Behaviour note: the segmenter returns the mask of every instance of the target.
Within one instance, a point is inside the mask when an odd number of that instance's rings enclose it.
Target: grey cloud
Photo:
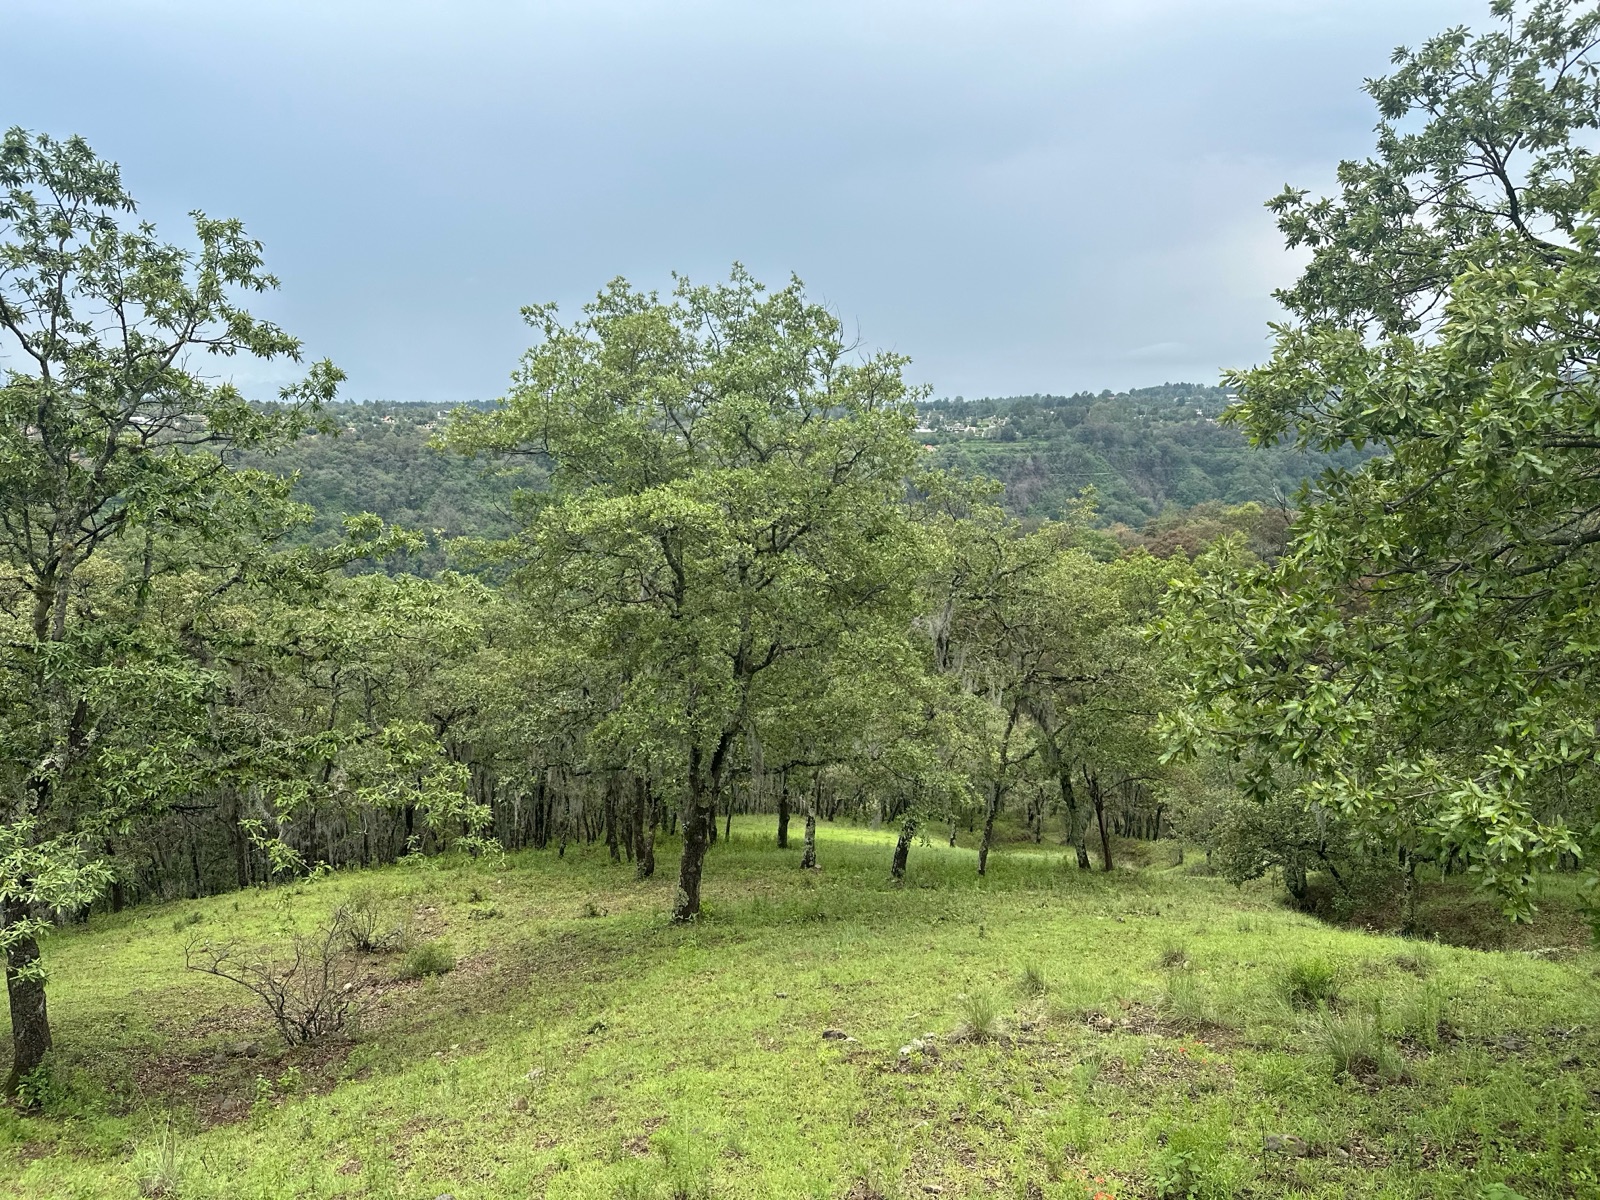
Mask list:
[[[1215,375],[1262,354],[1272,288],[1294,275],[1261,202],[1288,180],[1325,187],[1337,158],[1365,152],[1373,119],[1359,80],[1384,69],[1390,48],[1462,21],[1484,21],[1488,5],[1455,0],[1121,0],[1117,3],[743,0],[397,3],[205,3],[189,0],[81,3],[11,0],[5,32],[35,52],[11,56],[0,90],[5,122],[83,135],[123,164],[131,186],[165,228],[191,206],[244,218],[286,285],[269,312],[350,371],[352,396],[455,400],[497,394],[527,339],[517,306],[554,298],[570,311],[614,274],[665,287],[671,270],[714,277],[737,258],[770,280],[798,273],[873,344],[912,355],[914,376],[947,394],[1065,391]],[[1159,359],[1128,352],[1167,345]]]

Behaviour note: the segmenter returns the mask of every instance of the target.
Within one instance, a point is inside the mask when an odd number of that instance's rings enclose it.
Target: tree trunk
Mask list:
[[[618,826],[616,807],[616,784],[614,778],[608,778],[604,790],[603,807],[604,834],[611,862],[616,863],[621,861],[619,849]]]
[[[789,847],[790,802],[786,774],[780,774],[778,810],[777,847],[781,850]]]
[[[1302,904],[1306,901],[1308,888],[1307,875],[1304,865],[1298,862],[1286,863],[1283,869],[1283,876],[1286,889],[1297,903]]]
[[[1114,865],[1104,808],[1104,798],[1096,775],[1088,775],[1088,781],[1093,810],[1096,818],[1102,850],[1102,871],[1111,872]]]
[[[902,823],[891,866],[891,879],[896,882],[903,882],[910,848],[917,829],[917,822],[914,816],[908,814]]]
[[[983,877],[986,873],[987,860],[992,842],[993,829],[1000,802],[1001,786],[997,783],[991,786],[989,802],[986,808],[984,825],[978,853],[978,874]]]
[[[630,840],[630,857],[638,864],[644,858],[645,830],[649,806],[648,783],[643,776],[634,776],[634,796],[630,815],[631,819]],[[637,879],[645,877],[636,872]]]
[[[1402,848],[1402,858],[1404,862],[1403,893],[1403,914],[1402,933],[1408,936],[1414,935],[1417,927],[1418,905],[1416,866],[1416,857],[1409,848]]]
[[[648,780],[641,780],[638,786],[641,813],[649,810],[643,822],[636,862],[635,879],[641,881],[652,877],[655,869],[654,847],[659,816],[659,806],[649,786]]]
[[[1090,862],[1086,846],[1085,828],[1086,822],[1079,810],[1071,777],[1070,766],[1063,766],[1058,775],[1058,780],[1067,820],[1069,841],[1075,848],[1078,869],[1090,870]]]
[[[693,787],[688,811],[683,815],[683,842],[677,891],[672,916],[674,922],[688,922],[698,916],[701,908],[700,892],[704,861],[708,847],[715,835],[716,815],[715,809],[708,806],[698,787]]]
[[[13,1042],[13,1062],[5,1087],[5,1095],[15,1095],[21,1080],[39,1067],[53,1046],[47,1007],[46,983],[36,963],[40,955],[36,939],[30,934],[13,937],[6,953],[6,976]],[[8,900],[3,907],[3,919],[8,928],[28,917],[28,907],[22,903]]]
[[[800,870],[816,870],[816,803],[822,795],[822,773],[819,771],[811,777],[811,797],[805,805],[805,850],[800,851]]]

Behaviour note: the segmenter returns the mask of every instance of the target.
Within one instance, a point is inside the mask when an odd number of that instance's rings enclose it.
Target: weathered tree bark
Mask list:
[[[1102,851],[1102,870],[1107,873],[1113,870],[1114,863],[1104,809],[1104,799],[1097,774],[1091,774],[1085,768],[1085,774],[1089,789],[1092,805],[1097,822]]]
[[[40,1066],[53,1045],[48,1014],[45,979],[36,972],[40,954],[36,939],[30,933],[11,936],[6,955],[6,977],[13,1043],[13,1063],[5,1085],[5,1095],[15,1095],[22,1079]],[[9,933],[29,915],[27,905],[9,900],[0,909],[0,916]]]
[[[1406,935],[1414,935],[1417,927],[1418,907],[1416,868],[1417,859],[1409,847],[1404,847],[1401,855],[1404,862],[1402,924],[1402,933]]]
[[[621,861],[619,849],[616,806],[616,783],[614,777],[607,779],[603,796],[603,812],[604,834],[611,862],[616,863]]]
[[[897,882],[902,882],[905,876],[909,851],[917,829],[917,819],[908,813],[902,822],[891,867],[891,879]]]
[[[801,868],[807,870],[815,870],[817,865],[815,834],[816,830],[817,810],[821,792],[821,772],[816,770],[813,775],[811,791],[806,805],[804,838]]]
[[[786,773],[780,775],[778,807],[777,846],[780,849],[787,849],[789,844],[789,827],[791,815],[789,794]]]
[[[642,861],[645,851],[645,829],[649,805],[648,784],[644,776],[634,776],[633,800],[631,809],[630,858],[637,863]],[[638,875],[636,870],[636,877],[642,878],[645,876]]]
[[[655,868],[655,856],[654,851],[656,832],[660,815],[659,806],[646,779],[639,782],[639,800],[641,812],[647,812],[640,838],[640,842],[636,861],[635,878],[641,881],[653,876]]]
[[[690,746],[688,766],[689,804],[683,820],[683,848],[680,862],[679,881],[672,917],[675,922],[691,921],[700,913],[700,886],[706,852],[715,839],[718,806],[726,776],[728,754],[738,730],[724,730],[707,763],[704,751],[698,746]]]
[[[978,853],[978,873],[981,877],[986,874],[987,861],[992,841],[993,829],[1001,798],[1001,785],[997,782],[990,787],[989,801],[986,808],[983,830]]]
[[[1086,825],[1085,814],[1080,813],[1071,776],[1071,765],[1063,765],[1059,771],[1058,778],[1062,798],[1066,813],[1069,840],[1075,848],[1078,869],[1090,870],[1090,861],[1086,846]]]
[[[678,887],[671,919],[676,922],[687,922],[697,917],[700,911],[700,890],[705,856],[715,831],[715,810],[709,810],[696,788],[696,794],[692,796],[688,810],[683,815],[683,844],[680,866]]]

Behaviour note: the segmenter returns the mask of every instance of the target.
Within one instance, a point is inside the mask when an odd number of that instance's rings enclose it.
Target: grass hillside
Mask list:
[[[771,822],[750,818],[711,853],[707,917],[686,929],[665,922],[674,877],[669,845],[655,880],[639,885],[599,847],[475,862],[435,860],[105,917],[47,940],[59,1050],[41,1115],[0,1114],[0,1195],[12,1197],[343,1198],[910,1197],[1592,1197],[1600,1194],[1600,955],[1561,943],[1493,953],[1331,928],[1282,907],[1268,890],[1240,890],[1162,862],[1107,877],[1076,871],[1057,848],[1007,847],[980,882],[969,849],[918,845],[903,890],[887,884],[887,834],[823,826],[818,874],[771,846]],[[198,937],[271,947],[287,922],[308,928],[357,891],[378,901],[415,943],[440,942],[457,964],[448,973],[402,982],[402,953],[362,956],[377,996],[355,1039],[287,1051],[243,990],[184,969],[184,946]]]

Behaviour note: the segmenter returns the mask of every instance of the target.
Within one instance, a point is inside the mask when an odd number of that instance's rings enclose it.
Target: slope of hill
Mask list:
[[[311,435],[270,457],[249,462],[284,475],[298,473],[296,496],[316,514],[304,537],[317,543],[336,539],[343,517],[371,511],[387,521],[428,534],[427,550],[389,563],[390,569],[427,573],[444,565],[443,541],[460,536],[498,537],[511,533],[510,501],[517,487],[537,487],[541,476],[535,466],[479,463],[435,449],[429,440],[450,409],[431,403],[336,403],[328,409],[337,432]]]
[[[1290,448],[1254,449],[1239,432],[1217,420],[1230,397],[1219,388],[1177,383],[1113,394],[1039,395],[976,400],[954,399],[928,401],[919,406],[920,436],[941,465],[996,478],[1005,485],[1005,505],[1018,516],[1060,517],[1085,486],[1094,486],[1102,520],[1138,527],[1170,506],[1185,508],[1212,501],[1230,504],[1292,497],[1300,484],[1330,466],[1353,466],[1367,456],[1350,450],[1333,455],[1303,454]]]
[[[1281,907],[1265,886],[1240,889],[1172,867],[1174,843],[1148,845],[1142,871],[1078,872],[1058,848],[1013,843],[979,880],[970,847],[917,846],[904,888],[886,880],[893,833],[823,824],[819,873],[796,870],[798,852],[775,849],[771,818],[747,818],[707,861],[712,909],[693,927],[668,925],[675,839],[663,838],[656,878],[640,884],[598,844],[476,860],[430,860],[105,916],[47,937],[58,1050],[37,1113],[0,1109],[0,1193],[18,1200],[248,1200],[454,1197],[458,1200],[882,1197],[1152,1198],[1593,1196],[1599,1186],[1600,1002],[1592,981],[1600,959],[1549,929],[1511,930],[1538,954],[1489,953],[1328,927]],[[234,944],[237,960],[272,964],[290,955],[289,928],[306,931],[356,897],[454,955],[453,971],[406,981],[401,952],[354,955],[355,991],[369,1006],[357,1038],[286,1049],[259,1003],[237,986],[183,970],[186,943]]]
[[[1018,517],[1060,518],[1086,486],[1094,486],[1100,523],[1141,529],[1165,511],[1210,504],[1276,503],[1329,465],[1352,466],[1365,456],[1349,451],[1334,455],[1301,454],[1287,448],[1251,449],[1237,431],[1217,421],[1228,397],[1221,389],[1187,384],[1170,384],[1118,394],[932,400],[919,404],[919,436],[938,465],[995,478],[1004,485],[1003,504]],[[310,436],[256,465],[299,477],[297,495],[316,512],[306,538],[331,541],[344,516],[365,511],[430,535],[429,549],[389,568],[426,572],[444,565],[443,542],[456,536],[503,536],[514,528],[509,509],[516,488],[540,486],[538,464],[485,464],[436,450],[429,441],[448,410],[429,403],[338,403],[329,410],[338,433]]]

